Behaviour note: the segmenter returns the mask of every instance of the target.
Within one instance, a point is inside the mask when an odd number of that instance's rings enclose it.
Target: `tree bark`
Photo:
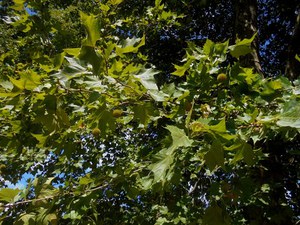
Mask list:
[[[292,80],[294,80],[300,77],[300,63],[295,57],[297,53],[300,58],[300,12],[299,12],[297,17],[293,35],[291,39],[291,40],[288,51],[288,59],[285,72],[286,76]]]
[[[244,39],[247,38],[251,38],[254,34],[258,32],[257,15],[257,0],[233,0],[233,4],[235,12],[235,17],[234,38]],[[259,47],[258,36],[253,40],[251,47],[253,51],[249,54],[240,58],[240,62],[243,67],[254,67],[255,71],[261,73],[262,71],[259,58]]]

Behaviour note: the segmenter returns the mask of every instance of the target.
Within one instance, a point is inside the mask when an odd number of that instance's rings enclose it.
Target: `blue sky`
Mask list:
[[[5,184],[9,187],[7,188],[17,189],[15,188],[19,189],[23,189],[26,188],[28,178],[29,179],[33,179],[34,177],[34,176],[28,173],[25,173],[22,177],[22,178],[18,183],[14,184],[10,183],[12,182],[6,181],[5,180]]]

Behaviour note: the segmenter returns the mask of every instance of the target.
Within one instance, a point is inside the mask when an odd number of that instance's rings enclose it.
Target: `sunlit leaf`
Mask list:
[[[2,188],[0,191],[0,201],[3,201],[9,203],[15,202],[15,198],[16,198],[20,191],[19,189]]]
[[[275,123],[279,126],[284,127],[288,127],[300,129],[300,105],[299,101],[293,100],[291,101],[286,103],[284,108],[282,112],[278,117],[278,121]]]
[[[230,52],[230,53],[233,57],[238,58],[241,56],[245,55],[251,52],[252,52],[251,45],[256,36],[256,34],[249,39],[243,39],[242,41],[238,41],[235,45],[229,46]]]
[[[158,90],[158,88],[155,80],[154,75],[158,73],[159,72],[152,70],[154,69],[144,69],[146,70],[142,70],[139,74],[135,76],[147,90]]]
[[[110,0],[110,3],[113,5],[117,5],[123,2],[123,0]]]
[[[100,22],[97,16],[95,15],[88,15],[81,11],[80,10],[80,14],[81,20],[86,30],[87,34],[87,38],[83,41],[83,45],[86,46],[95,47],[96,42],[100,39],[100,28],[101,30]]]
[[[116,53],[121,56],[125,53],[136,53],[141,46],[145,45],[145,35],[141,38],[128,38],[125,40],[123,42],[121,46],[117,46],[116,49]]]
[[[26,89],[27,90],[32,90],[36,88],[41,82],[40,83],[41,78],[36,72],[32,71],[25,71],[21,73],[20,74],[20,79],[15,79],[11,77],[9,77],[10,80],[12,84],[14,84],[18,89],[22,90]]]
[[[25,0],[13,0],[14,4],[14,5],[10,7],[13,8],[15,10],[20,11],[24,9]]]

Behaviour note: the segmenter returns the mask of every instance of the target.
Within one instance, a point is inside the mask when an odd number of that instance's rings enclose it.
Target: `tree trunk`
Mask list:
[[[285,72],[286,76],[293,80],[297,79],[300,75],[300,63],[295,57],[297,53],[300,58],[300,13],[299,11],[297,18],[295,26],[293,35],[289,46],[288,53],[288,59]]]
[[[235,17],[234,38],[244,39],[247,38],[251,38],[254,34],[258,32],[257,17],[257,0],[233,0],[233,4],[235,12]],[[243,67],[253,67],[257,72],[261,73],[262,71],[259,58],[259,47],[258,38],[257,35],[252,44],[252,49],[253,49],[252,53],[247,55],[240,58],[240,62]]]

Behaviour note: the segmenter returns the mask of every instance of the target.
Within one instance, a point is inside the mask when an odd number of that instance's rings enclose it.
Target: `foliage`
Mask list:
[[[35,179],[29,180],[26,189],[1,188],[0,193],[0,223],[5,224],[287,224],[297,219],[299,194],[294,189],[299,179],[298,172],[300,117],[300,81],[291,82],[284,77],[268,79],[248,68],[241,68],[238,58],[249,53],[252,39],[239,40],[231,46],[228,41],[216,44],[208,38],[202,48],[192,42],[188,42],[185,55],[180,64],[175,62],[172,75],[176,81],[157,85],[156,76],[162,74],[148,61],[149,51],[144,51],[148,36],[147,28],[150,24],[156,27],[180,26],[180,21],[185,16],[167,10],[161,0],[156,0],[154,5],[148,8],[141,24],[136,24],[136,37],[127,34],[137,18],[116,18],[116,12],[125,2],[121,0],[110,0],[105,3],[95,3],[101,9],[90,13],[84,9],[77,14],[85,31],[85,36],[76,37],[70,46],[62,40],[78,33],[78,23],[66,28],[61,17],[79,9],[70,6],[60,15],[54,8],[42,15],[38,10],[48,1],[35,1],[28,4],[38,13],[29,15],[23,5],[25,1],[14,0],[15,6],[19,13],[13,25],[22,31],[18,38],[31,51],[21,51],[20,55],[14,55],[15,48],[1,54],[0,111],[0,161],[1,183],[8,181],[16,183],[25,172],[35,175]],[[56,23],[48,19],[49,25],[39,24],[37,18],[43,18],[57,18]],[[48,49],[46,44],[39,45],[38,39],[43,36],[52,43]],[[287,166],[273,159],[279,156],[286,157]],[[279,165],[277,177],[268,170]],[[284,172],[289,172],[290,182],[284,179]],[[217,79],[222,73],[227,79]],[[81,42],[81,47],[75,46],[78,42],[77,37]],[[66,31],[60,35],[59,29]],[[233,57],[233,64],[228,62]]]

